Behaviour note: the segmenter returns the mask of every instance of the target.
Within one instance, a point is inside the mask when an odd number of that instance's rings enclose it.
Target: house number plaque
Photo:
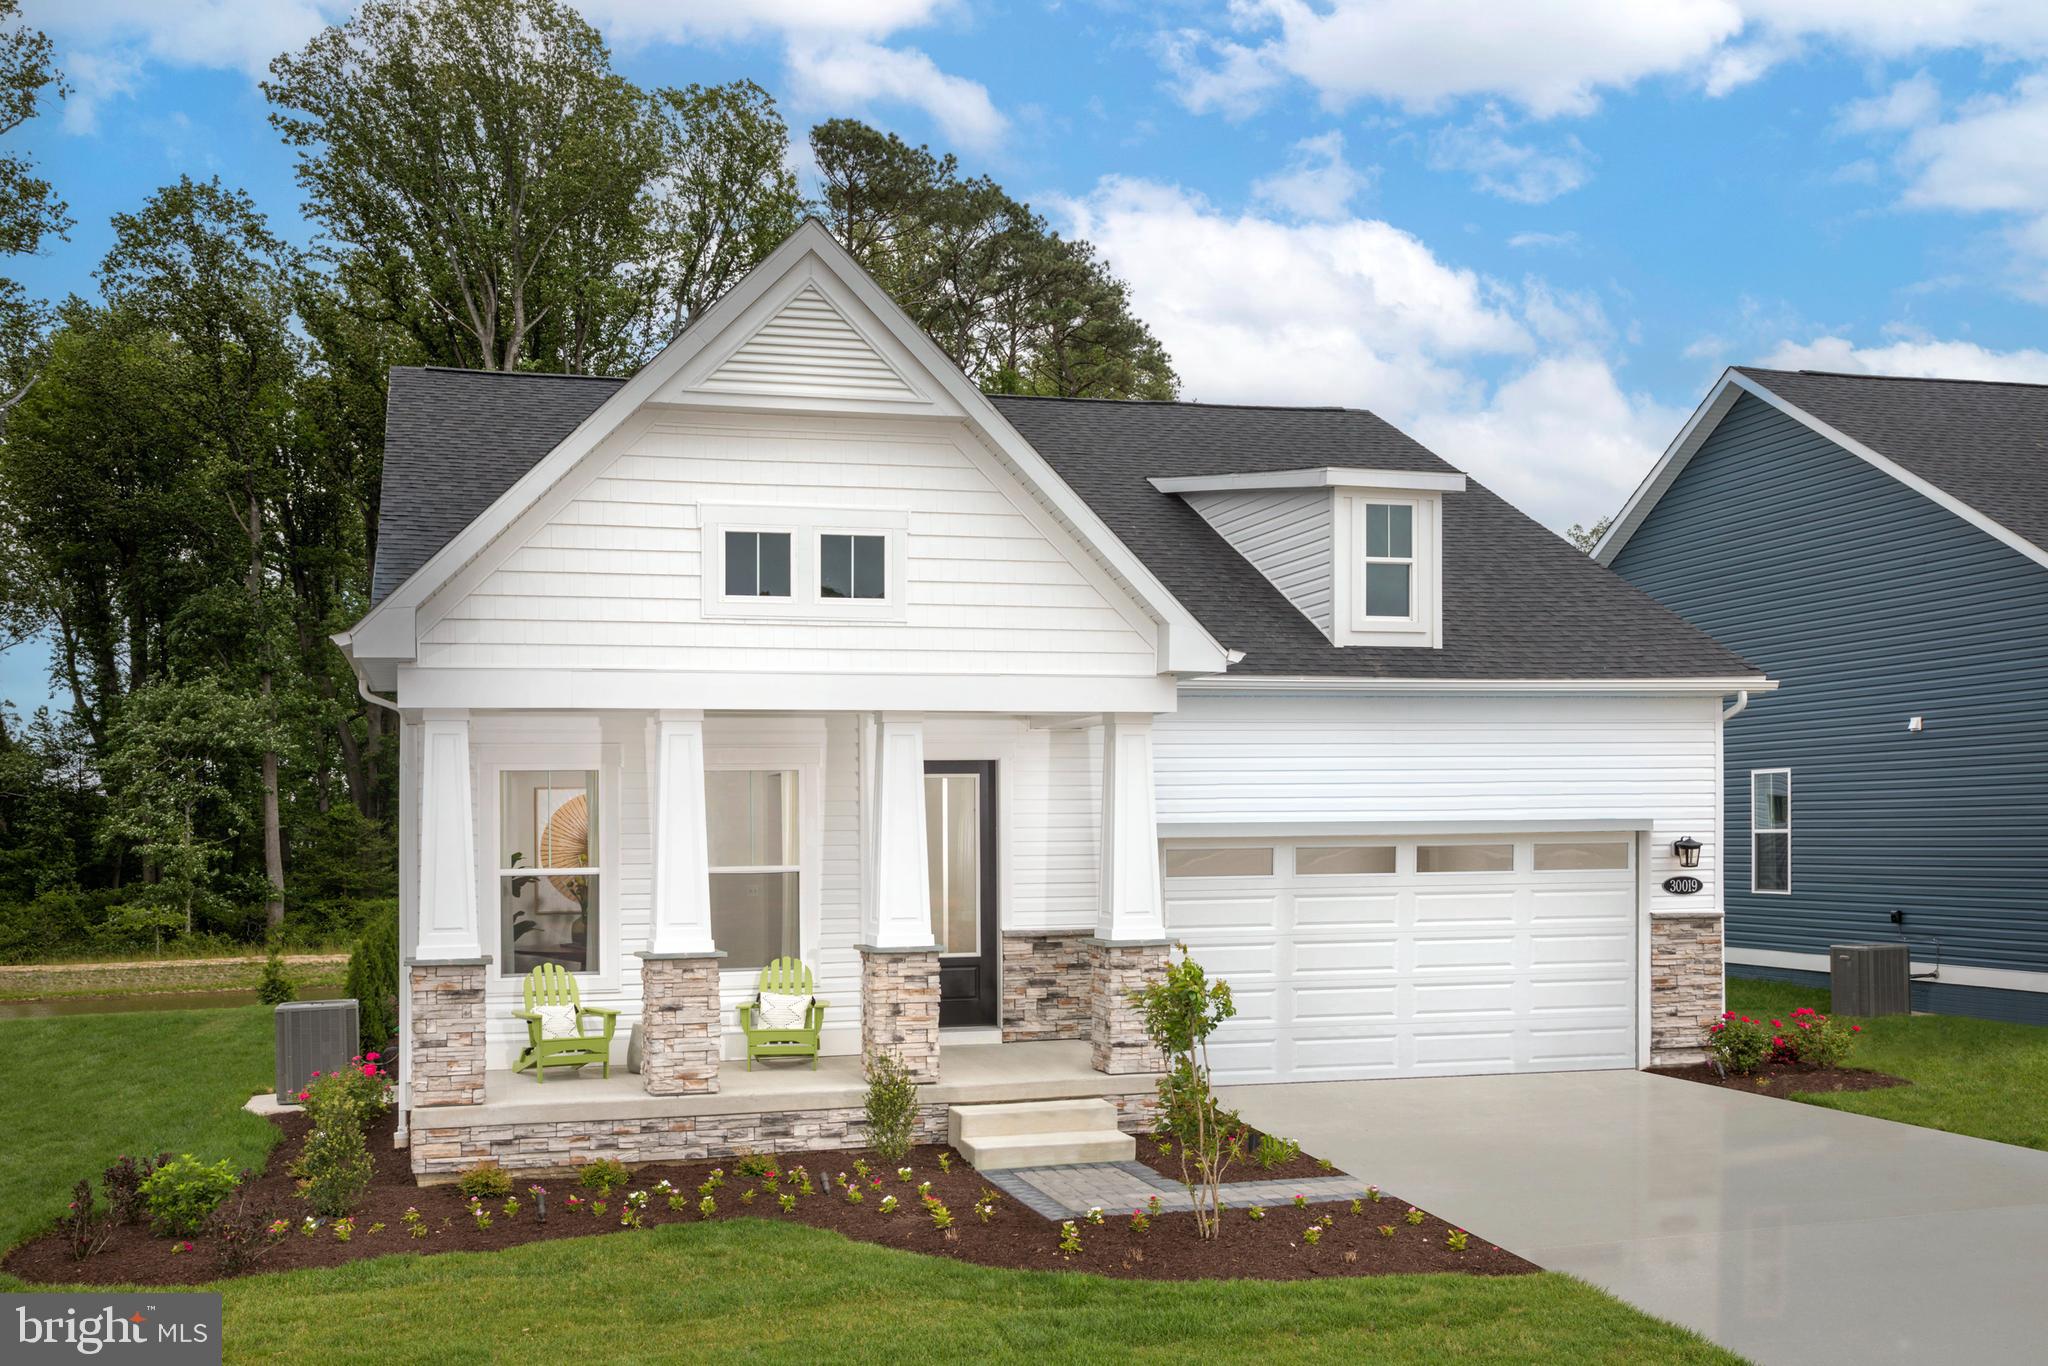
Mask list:
[[[1681,875],[1666,879],[1662,884],[1663,890],[1670,894],[1683,896],[1696,894],[1703,890],[1703,883],[1701,879],[1691,876]]]

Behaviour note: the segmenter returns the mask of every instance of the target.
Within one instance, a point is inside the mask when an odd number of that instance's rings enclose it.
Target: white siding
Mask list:
[[[913,399],[920,396],[899,371],[872,346],[815,284],[807,284],[696,388],[717,391],[805,396]]]
[[[1333,541],[1331,492],[1327,489],[1190,494],[1186,500],[1241,554],[1277,586],[1302,613],[1327,634],[1332,631]]]
[[[1004,928],[1026,930],[1093,929],[1096,923],[1099,867],[1101,751],[1100,727],[1033,732],[1030,745],[1020,751],[1011,835],[1016,873],[1015,895],[1005,914]]]
[[[1715,888],[1720,854],[1718,784],[1719,702],[1714,698],[1586,697],[1184,698],[1179,713],[1160,717],[1155,732],[1159,820],[1177,834],[1199,826],[1469,825],[1535,830],[1593,821],[1629,822],[1653,832],[1645,875],[1649,912],[1717,909],[1718,896],[1673,897],[1653,885],[1676,872],[1669,843],[1688,832],[1706,844],[1698,874]]]
[[[1046,530],[1029,497],[961,427],[925,427],[792,417],[772,420],[659,420],[622,433],[591,456],[589,477],[496,562],[480,561],[423,614],[419,666],[962,675],[992,673],[1137,678],[1157,676],[1156,630],[1101,574],[1065,532]],[[700,505],[884,510],[908,516],[904,621],[708,620],[699,607],[704,585]]]

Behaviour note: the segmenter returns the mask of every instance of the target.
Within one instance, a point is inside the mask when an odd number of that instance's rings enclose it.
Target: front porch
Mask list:
[[[414,1109],[410,1142],[413,1170],[422,1183],[446,1180],[480,1161],[493,1160],[510,1171],[534,1174],[565,1170],[600,1156],[635,1163],[721,1158],[744,1152],[780,1152],[859,1147],[863,1140],[865,1082],[859,1057],[838,1055],[822,1057],[817,1068],[787,1063],[725,1068],[717,1092],[651,1095],[641,1078],[615,1064],[609,1079],[592,1068],[537,1084],[531,1074],[492,1069],[484,1077],[480,1102]],[[946,1142],[948,1109],[954,1105],[1087,1098],[1110,1100],[1126,1133],[1152,1130],[1157,1073],[1110,1074],[1096,1070],[1088,1041],[947,1046],[943,1079],[919,1086],[918,1142]]]

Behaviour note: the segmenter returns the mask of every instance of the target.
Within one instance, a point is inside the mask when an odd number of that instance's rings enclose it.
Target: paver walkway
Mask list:
[[[1057,1220],[1083,1216],[1093,1207],[1111,1215],[1143,1208],[1156,1196],[1162,1213],[1189,1212],[1193,1206],[1185,1186],[1139,1162],[1079,1164],[983,1172],[985,1179],[1043,1217]],[[1299,1193],[1312,1203],[1359,1198],[1367,1192],[1367,1183],[1346,1175],[1296,1179],[1231,1182],[1222,1187],[1221,1204],[1231,1208],[1286,1206]]]

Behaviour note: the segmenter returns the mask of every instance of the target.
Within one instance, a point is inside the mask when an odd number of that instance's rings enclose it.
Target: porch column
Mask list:
[[[868,849],[871,872],[869,905],[864,910],[861,1001],[862,1040],[864,1053],[888,1053],[899,1059],[919,1083],[939,1079],[939,952],[932,932],[924,793],[924,736],[922,715],[887,713],[877,718],[869,764],[872,774]]]
[[[1154,782],[1152,716],[1143,714],[1106,715],[1103,726],[1099,892],[1096,936],[1091,940],[1090,1033],[1094,1069],[1113,1074],[1161,1071],[1163,1056],[1147,1040],[1130,994],[1165,968],[1169,944],[1164,925]]]
[[[718,1091],[722,1035],[719,994],[719,961],[724,955],[715,949],[710,926],[703,715],[698,711],[663,711],[656,721],[654,782],[653,921],[649,949],[642,951],[643,1036],[642,1073],[647,1092],[659,1095]]]
[[[409,1099],[414,1107],[481,1103],[484,1097],[485,1047],[485,977],[489,960],[481,948],[468,716],[467,712],[425,712],[418,732],[419,933],[414,956],[407,959],[409,1004]]]

